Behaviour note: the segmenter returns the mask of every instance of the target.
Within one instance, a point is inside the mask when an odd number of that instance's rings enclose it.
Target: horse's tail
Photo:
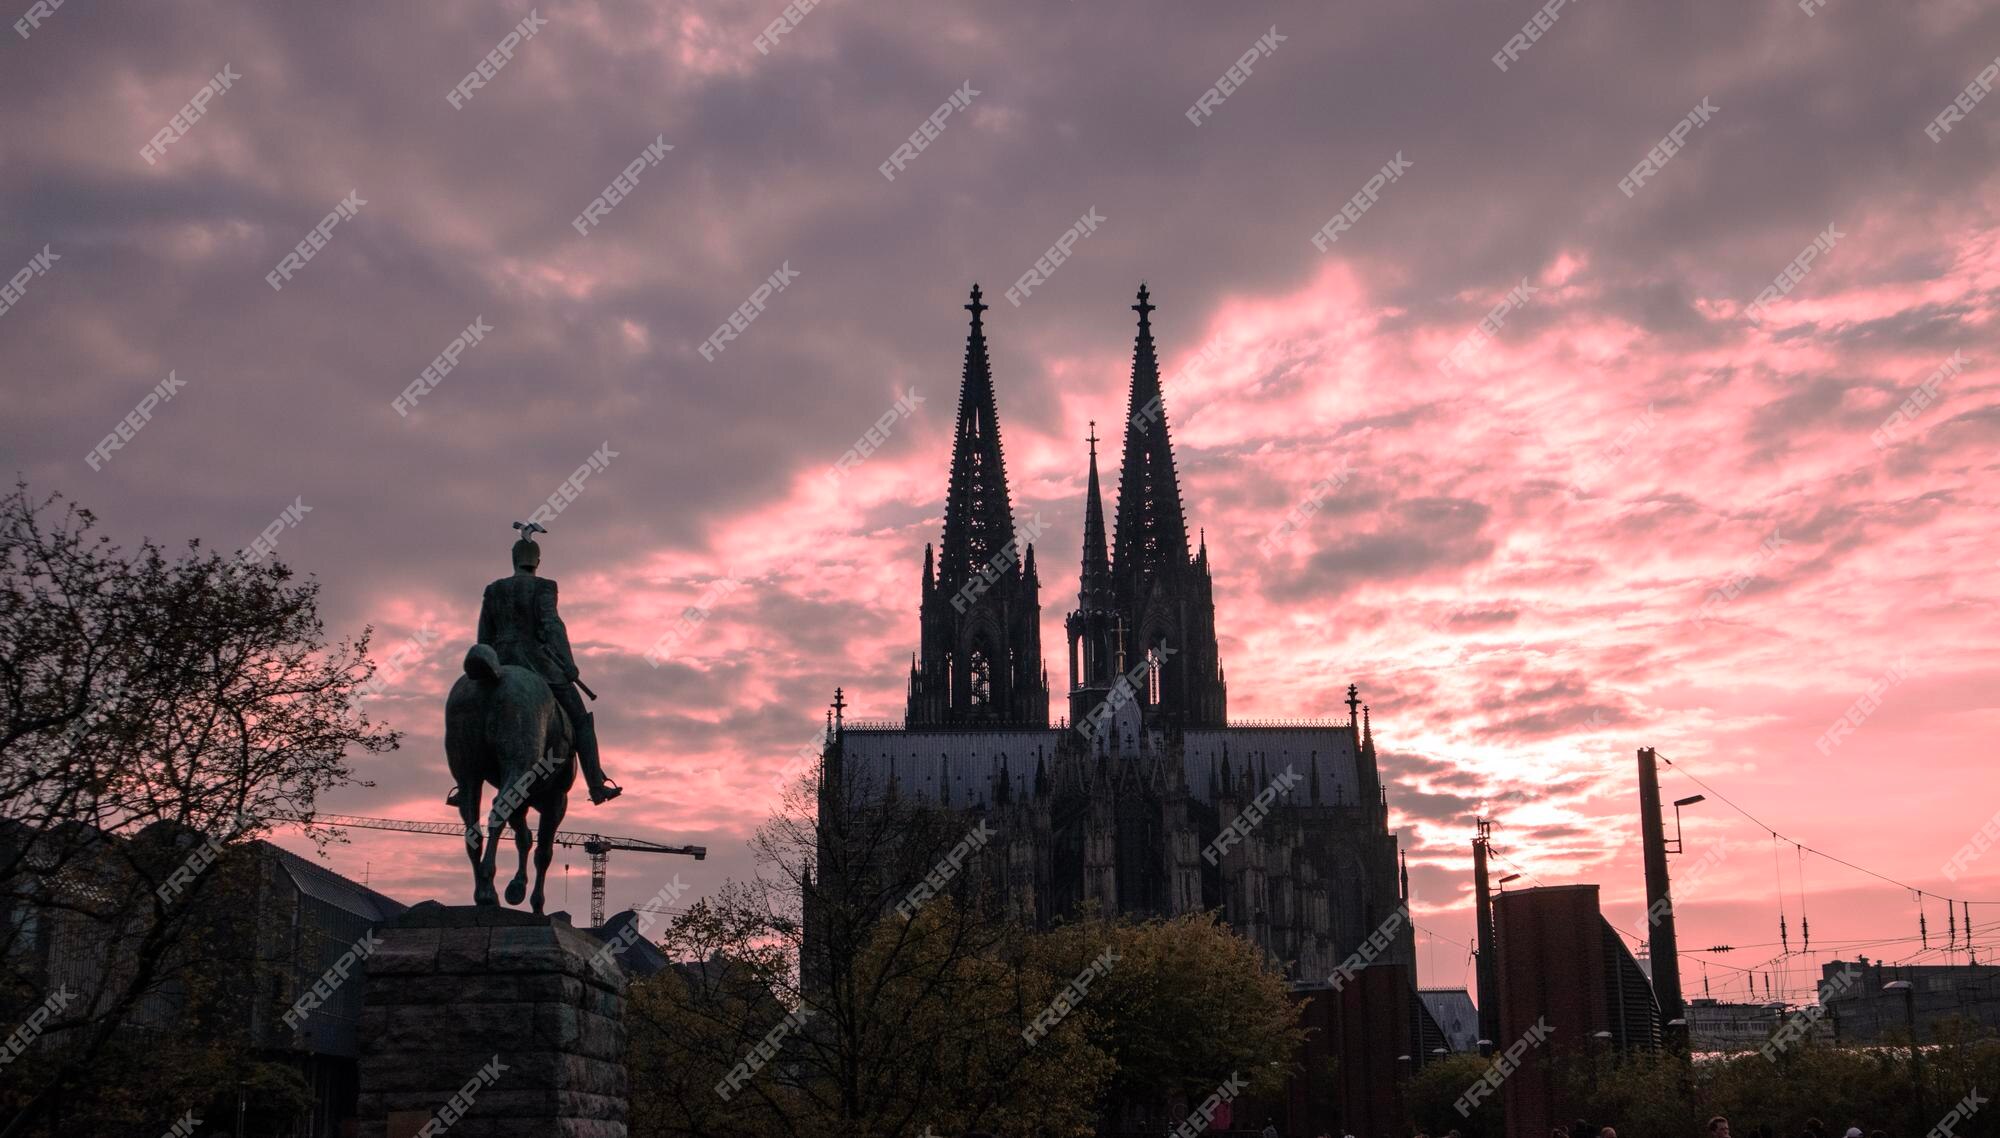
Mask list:
[[[482,686],[491,687],[499,682],[501,665],[497,652],[489,645],[480,642],[469,649],[463,664],[464,672]]]

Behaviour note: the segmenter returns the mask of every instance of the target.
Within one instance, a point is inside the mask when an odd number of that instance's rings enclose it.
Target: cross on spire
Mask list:
[[[1150,303],[1148,287],[1142,282],[1138,294],[1138,303],[1132,306],[1132,310],[1139,312],[1142,323],[1148,322],[1148,315],[1156,308]]]
[[[1090,455],[1094,459],[1096,455],[1095,447],[1099,440],[1094,431],[1095,421],[1093,419],[1089,421],[1090,427],[1090,432],[1087,436],[1087,441],[1090,446]]]
[[[982,303],[982,291],[976,283],[972,286],[970,302],[962,307],[973,313],[974,322],[979,323],[981,313],[990,307]]]

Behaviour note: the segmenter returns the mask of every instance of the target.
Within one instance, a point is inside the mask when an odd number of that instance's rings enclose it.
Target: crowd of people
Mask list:
[[[1551,1138],[1618,1138],[1616,1127],[1610,1125],[1594,1126],[1582,1120],[1578,1120],[1568,1128],[1557,1127],[1552,1130]],[[1725,1117],[1718,1115],[1707,1120],[1705,1138],[1733,1138],[1730,1121]],[[1804,1131],[1798,1138],[1831,1138],[1824,1122],[1816,1117],[1807,1120]],[[1849,1126],[1841,1138],[1889,1138],[1884,1130],[1878,1129],[1864,1132],[1859,1126]],[[1745,1138],[1780,1138],[1770,1124],[1766,1123],[1746,1132]],[[1463,1138],[1458,1130],[1452,1129],[1442,1138]],[[1420,1132],[1414,1138],[1431,1138],[1427,1134]]]
[[[1730,1122],[1727,1118],[1719,1115],[1709,1119],[1706,1128],[1708,1138],[1732,1138]],[[1825,1122],[1817,1118],[1808,1118],[1801,1138],[1830,1138]],[[1745,1138],[1778,1138],[1772,1126],[1765,1122],[1746,1134]],[[1864,1131],[1857,1125],[1851,1125],[1845,1130],[1843,1138],[1864,1138]],[[1615,1130],[1607,1125],[1598,1131],[1598,1138],[1616,1138]],[[1865,1132],[1865,1138],[1887,1138],[1886,1132],[1880,1128]],[[1573,1138],[1576,1132],[1573,1127],[1569,1133],[1555,1132],[1563,1138]]]

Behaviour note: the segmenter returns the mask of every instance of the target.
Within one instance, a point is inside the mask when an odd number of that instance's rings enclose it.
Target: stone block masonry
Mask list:
[[[380,946],[367,960],[367,991],[360,1027],[358,1138],[528,1138],[627,1138],[623,976],[592,938],[559,919],[505,908],[451,907],[425,901],[379,930]]]

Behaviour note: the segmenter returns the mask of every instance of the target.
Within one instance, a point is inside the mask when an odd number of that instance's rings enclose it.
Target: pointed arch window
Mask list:
[[[968,654],[967,675],[969,687],[969,704],[975,708],[989,707],[992,701],[991,659],[983,647],[976,647]]]

